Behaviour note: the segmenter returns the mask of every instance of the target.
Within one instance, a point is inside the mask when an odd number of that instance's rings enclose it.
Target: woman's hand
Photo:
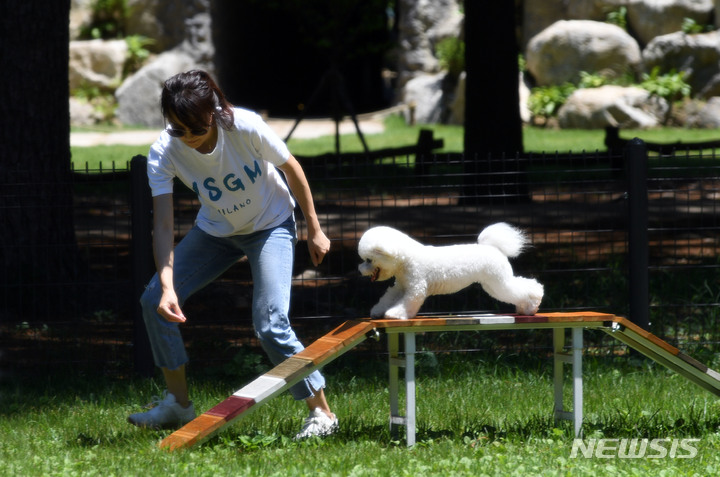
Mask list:
[[[163,194],[153,198],[153,218],[154,222],[153,239],[154,256],[161,286],[163,291],[157,311],[163,318],[170,322],[184,323],[186,319],[179,305],[178,299],[173,286],[173,262],[174,258],[173,247],[173,226],[174,222],[173,205],[173,194]]]
[[[178,303],[177,297],[174,291],[170,290],[165,290],[162,295],[159,305],[157,309],[158,313],[169,322],[185,323],[186,319]]]
[[[308,238],[308,247],[311,259],[314,266],[317,266],[321,264],[325,255],[330,251],[330,241],[322,231],[323,230],[317,230],[312,236]]]

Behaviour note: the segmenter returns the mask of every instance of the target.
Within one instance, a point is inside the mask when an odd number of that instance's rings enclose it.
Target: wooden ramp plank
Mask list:
[[[703,364],[681,353],[677,349],[637,326],[632,327],[621,327],[614,330],[605,330],[609,334],[650,358],[684,377],[690,381],[720,397],[720,375]]]
[[[224,427],[245,416],[275,396],[283,392],[302,379],[306,377],[321,366],[340,356],[366,339],[366,335],[375,328],[367,319],[366,321],[349,321],[336,328],[310,345],[303,351],[289,358],[249,383],[229,397],[168,436],[160,442],[159,447],[169,450],[174,450],[192,447],[210,438]]]
[[[316,365],[320,365],[328,360],[338,353],[344,346],[343,341],[339,339],[323,336],[299,353],[295,355],[298,358],[311,360]]]
[[[251,399],[257,403],[281,389],[285,387],[288,382],[283,379],[265,374],[256,379],[234,393],[233,395],[239,397]]]
[[[220,429],[227,422],[222,417],[209,415],[204,413],[167,437],[160,443],[160,447],[170,450],[174,450],[182,448],[190,447],[208,438]]]
[[[207,411],[204,414],[212,415],[223,418],[227,422],[231,421],[238,415],[250,408],[256,402],[252,399],[231,395],[220,403]]]
[[[254,380],[223,401],[167,437],[160,443],[160,447],[171,450],[190,447],[199,444],[230,423],[246,415],[263,403],[282,392],[320,367],[332,361],[364,341],[374,329],[381,329],[388,333],[427,331],[459,331],[470,329],[600,328],[612,336],[700,386],[720,396],[720,374],[681,352],[675,347],[624,318],[605,313],[585,311],[581,312],[551,312],[531,316],[515,315],[460,315],[422,316],[407,320],[349,320],[320,338],[303,350]]]
[[[663,348],[667,352],[673,355],[678,355],[681,351],[665,341],[654,335],[628,320],[624,318],[618,317],[614,322],[623,327],[632,331],[646,340],[651,342],[656,346]]]
[[[363,341],[366,337],[367,333],[371,332],[375,327],[371,321],[367,320],[361,321],[353,320],[349,320],[325,335],[326,336],[342,340],[347,346],[358,341]]]
[[[607,320],[611,321],[617,318],[615,315],[595,312],[553,312],[542,314],[547,317],[549,322],[560,323],[594,322]]]
[[[312,360],[302,359],[295,356],[289,358],[269,371],[264,374],[267,376],[271,376],[281,378],[289,382],[294,382],[298,379],[301,379],[311,373],[314,368]]]

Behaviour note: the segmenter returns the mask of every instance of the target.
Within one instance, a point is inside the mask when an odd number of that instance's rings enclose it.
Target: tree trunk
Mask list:
[[[0,309],[0,316],[6,319],[50,319],[63,313],[73,302],[74,282],[77,276],[78,256],[73,225],[72,192],[70,163],[68,87],[69,33],[70,0],[16,0],[11,7],[4,10],[0,20],[0,38],[3,72],[0,76],[0,91],[4,92],[0,106],[0,211],[2,226],[0,230],[0,288],[4,302]]]
[[[467,163],[468,185],[466,196],[471,200],[507,201],[511,197],[515,200],[518,196],[518,190],[512,182],[518,177],[513,169],[516,165],[509,161],[499,160],[504,156],[510,158],[523,151],[522,126],[519,105],[519,78],[518,57],[519,51],[516,36],[516,8],[514,0],[500,0],[487,2],[465,1],[466,81],[466,96],[464,150]]]

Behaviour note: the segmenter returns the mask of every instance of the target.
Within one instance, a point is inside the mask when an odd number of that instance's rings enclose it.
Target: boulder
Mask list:
[[[156,59],[143,67],[137,72],[125,80],[115,95],[118,103],[117,114],[118,119],[124,124],[152,127],[164,127],[164,120],[160,111],[159,100],[164,81],[175,74],[195,68],[202,69],[214,76],[214,47],[211,37],[211,19],[209,13],[200,13],[185,21],[186,32],[185,39],[180,45],[159,55]]]
[[[641,53],[638,44],[626,31],[615,25],[587,20],[571,20],[569,21],[558,21],[531,39],[526,50],[527,69],[533,76],[538,85],[557,85],[566,82],[577,82],[581,71],[592,73],[601,73],[612,76],[620,76],[628,70],[634,71],[641,64]]]
[[[95,125],[101,122],[104,118],[101,114],[97,112],[93,105],[87,101],[78,98],[70,97],[69,100],[69,111],[71,124],[77,126],[88,126]]]
[[[116,115],[120,122],[127,125],[134,125],[157,128],[164,128],[164,119],[160,110],[160,94],[165,80],[178,73],[200,67],[194,58],[181,49],[175,49],[160,55],[152,62],[142,68],[123,83],[117,90],[115,94],[118,104]]]
[[[69,45],[69,85],[71,93],[81,87],[96,87],[102,90],[112,90],[118,86],[122,80],[123,69],[127,56],[128,48],[125,40],[99,40],[71,41]]]
[[[567,19],[575,19],[601,21],[606,21],[609,13],[617,11],[622,7],[627,5],[628,0],[575,0],[566,2],[567,6]]]
[[[590,20],[602,22],[606,21],[609,13],[617,10],[628,2],[627,0],[522,0],[522,28],[519,43],[524,49],[530,39],[557,21],[562,20]]]
[[[400,12],[398,27],[399,34],[398,41],[398,87],[402,88],[408,80],[419,74],[430,73],[437,73],[440,69],[438,60],[435,56],[435,48],[440,40],[450,37],[457,37],[463,20],[463,16],[456,0],[400,0],[399,5]]]
[[[443,111],[443,82],[447,73],[443,72],[431,75],[419,75],[407,82],[404,88],[402,102],[405,104],[414,104],[414,122],[420,124],[428,124],[441,122]],[[412,119],[406,117],[406,121],[410,123]]]
[[[194,17],[199,13],[210,13],[210,0],[127,0],[129,15],[127,22],[127,34],[132,35],[141,35],[153,40],[152,44],[146,48],[157,53],[167,51],[181,44],[186,39],[186,29],[185,20]]]
[[[694,115],[688,118],[686,126],[691,127],[713,129],[720,128],[720,95],[709,99],[705,105]]]
[[[691,18],[701,25],[707,25],[712,21],[714,4],[712,0],[629,0],[627,4],[627,21],[641,44],[647,45],[653,38],[675,32],[681,31],[684,18]]]
[[[466,72],[463,71],[458,78],[456,87],[449,106],[449,115],[448,124],[463,125],[465,120],[465,101],[466,97],[465,93],[466,87]]]
[[[720,95],[720,31],[715,31],[708,33],[691,35],[679,32],[661,36],[653,39],[642,52],[643,62],[645,71],[651,71],[657,65],[663,73],[674,70],[687,72],[685,81],[689,83],[692,89],[692,96],[698,98],[706,98]]]
[[[534,37],[554,23],[558,21],[567,19],[567,0],[524,0],[522,11],[522,32],[519,41],[521,48],[525,48],[530,39]]]
[[[529,123],[532,119],[532,113],[529,108],[529,99],[531,92],[530,86],[528,80],[523,72],[520,72],[519,85],[519,97],[520,105],[519,103],[521,120],[525,123]]]
[[[92,5],[93,0],[71,0],[71,5],[69,17],[69,26],[70,40],[74,40],[78,39],[83,28],[91,22],[92,16],[91,3]]]
[[[658,126],[663,123],[669,111],[669,106],[666,100],[655,96],[651,96],[649,92],[640,88],[608,85],[597,88],[578,89],[572,94],[558,112],[558,123],[561,128],[600,129],[610,126],[615,127],[640,129]]]

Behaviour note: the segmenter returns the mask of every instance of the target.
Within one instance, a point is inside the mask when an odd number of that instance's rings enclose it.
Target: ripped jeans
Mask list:
[[[249,259],[253,280],[252,318],[255,332],[272,363],[276,365],[304,349],[291,326],[288,317],[293,260],[297,240],[294,220],[292,216],[278,227],[249,234],[226,237],[214,237],[202,231],[196,225],[174,248],[174,286],[181,308],[187,298],[213,281],[245,255]],[[143,314],[156,366],[173,370],[187,363],[188,358],[180,330],[180,324],[167,321],[156,311],[162,294],[157,272],[151,280],[141,298]],[[325,378],[316,370],[308,377],[291,387],[290,391],[295,400],[301,400],[311,397],[325,386]]]

